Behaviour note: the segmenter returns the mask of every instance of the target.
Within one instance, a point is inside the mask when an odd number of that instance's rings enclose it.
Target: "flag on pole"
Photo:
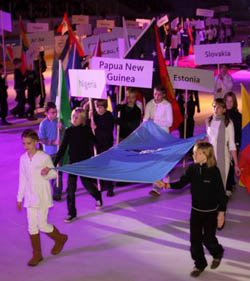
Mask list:
[[[179,127],[179,126],[183,120],[178,104],[176,100],[174,91],[167,69],[163,55],[161,49],[159,37],[158,30],[155,19],[153,19],[148,27],[143,31],[134,44],[128,51],[125,55],[125,58],[129,59],[133,59],[150,60],[154,62],[153,83],[153,87],[161,84],[165,87],[166,91],[166,96],[167,100],[171,103],[173,110],[173,119],[174,121],[172,126],[170,129],[171,131]]]
[[[98,36],[97,44],[96,45],[93,51],[93,52],[92,56],[99,57],[103,56],[102,55],[101,44],[100,36]]]
[[[241,85],[242,110],[242,136],[240,152],[240,160],[239,165],[241,170],[240,181],[240,185],[246,187],[248,191],[248,192],[250,196],[250,96],[243,85]]]
[[[28,40],[26,34],[23,22],[21,16],[19,19],[20,32],[21,42],[21,55],[20,53],[21,61],[21,65],[20,69],[23,75],[25,74],[26,70],[26,56],[25,54],[28,49],[29,49],[30,45]]]
[[[10,61],[13,62],[14,59],[14,55],[13,50],[11,46],[12,45],[8,45],[4,46],[6,47],[7,54]]]
[[[56,104],[58,111],[58,116],[60,120],[65,127],[69,127],[71,124],[70,119],[71,121],[71,109],[69,101],[69,97],[66,83],[65,78],[64,72],[61,61],[60,59],[59,64],[59,72],[58,79],[59,77],[58,86],[58,91],[56,99]]]
[[[57,30],[57,32],[62,33],[60,34],[65,34],[67,31],[69,35],[70,42],[72,45],[76,44],[76,47],[80,57],[83,57],[84,55],[83,49],[82,48],[72,29],[72,27],[71,27],[66,13],[65,12],[64,17],[62,22],[59,26]]]

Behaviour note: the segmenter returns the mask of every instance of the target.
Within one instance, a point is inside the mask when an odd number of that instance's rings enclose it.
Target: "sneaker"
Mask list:
[[[205,269],[200,269],[196,267],[195,266],[190,274],[191,277],[196,277],[200,276],[200,275],[204,270]]]
[[[107,193],[108,198],[109,197],[113,197],[114,195],[114,191],[112,190],[108,190]]]
[[[97,200],[96,203],[96,208],[97,210],[101,209],[103,205],[102,200]]]
[[[65,224],[66,223],[70,223],[74,222],[77,218],[78,217],[69,215],[68,217],[64,219]]]
[[[221,258],[217,258],[213,259],[213,260],[210,267],[212,269],[216,269],[218,266],[219,268],[219,266],[221,262]]]
[[[154,197],[160,197],[161,194],[157,191],[157,190],[153,189],[149,192],[149,196],[150,195]]]

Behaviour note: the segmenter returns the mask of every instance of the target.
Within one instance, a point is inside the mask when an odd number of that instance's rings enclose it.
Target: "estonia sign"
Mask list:
[[[78,97],[85,97],[101,99],[107,99],[106,88],[105,72],[102,70],[85,70],[73,69],[69,69],[70,86],[71,92],[71,96]]]
[[[153,61],[138,60],[124,59],[120,59],[97,57],[92,57],[90,64],[90,69],[97,69],[104,70],[106,75],[106,81],[108,85],[114,85],[132,87],[151,88],[152,86],[153,65]]]
[[[168,70],[170,78],[174,88],[177,89],[198,90],[196,91],[213,92],[214,90],[214,75],[213,71],[203,70],[192,68],[172,67],[168,67]]]
[[[194,46],[195,62],[195,64],[202,65],[216,64],[231,63],[242,63],[241,44],[239,43],[224,43],[222,44],[216,44],[196,45]]]

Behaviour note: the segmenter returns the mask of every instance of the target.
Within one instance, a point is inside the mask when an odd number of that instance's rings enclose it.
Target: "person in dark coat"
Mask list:
[[[0,109],[1,125],[11,125],[11,123],[6,120],[6,118],[8,114],[8,104],[7,100],[8,98],[7,88],[8,88],[6,80],[6,76],[3,76],[3,66],[4,65],[0,64]]]

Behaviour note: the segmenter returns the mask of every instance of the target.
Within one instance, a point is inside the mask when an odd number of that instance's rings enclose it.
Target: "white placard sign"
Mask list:
[[[102,56],[109,57],[119,57],[119,54],[117,36],[114,34],[110,33],[106,33],[104,34],[100,34],[101,48],[102,52]],[[90,36],[92,37],[88,37],[83,40],[83,46],[85,55],[91,55],[93,52],[93,50],[98,42],[99,36]]]
[[[211,25],[219,25],[219,19],[215,18],[206,18],[206,22],[205,20],[206,24],[206,26]]]
[[[168,71],[172,84],[175,89],[181,89],[194,90],[208,92],[213,92],[214,90],[214,73],[213,71],[197,69],[193,68],[175,67],[168,67]]]
[[[77,25],[76,26],[76,31],[79,36],[86,35],[90,35],[92,32],[92,25],[90,24],[79,24]]]
[[[206,65],[213,64],[241,63],[242,61],[241,44],[239,43],[224,43],[222,44],[216,44],[196,45],[194,46],[195,64],[202,65],[202,64]]]
[[[95,70],[69,69],[70,86],[71,92],[71,96],[78,97],[85,97],[101,99],[107,99],[106,86],[106,82],[105,71],[101,70]]]
[[[124,59],[117,59],[97,57],[93,57],[90,62],[90,69],[100,69],[105,71],[106,77],[106,81],[108,85],[112,85],[132,87],[151,88],[152,86],[153,65],[153,61],[138,60]]]
[[[95,26],[100,27],[112,28],[115,27],[115,21],[113,20],[108,20],[104,19],[106,20],[97,20],[97,25]]]
[[[165,23],[169,22],[169,20],[168,15],[166,15],[164,16],[157,21],[157,26],[160,27],[164,25]]]
[[[175,18],[171,23],[171,28],[174,29],[176,28],[179,22],[179,17]]]
[[[213,17],[214,15],[214,10],[202,9],[198,9],[200,8],[196,9],[196,15],[198,16],[209,17]]]
[[[89,24],[89,16],[83,15],[72,15],[72,24]]]
[[[138,22],[139,27],[143,27],[148,25],[152,22],[151,21],[150,19],[137,18],[136,21],[137,22]]]
[[[47,23],[34,23],[28,22],[27,25],[27,32],[33,33],[34,32],[45,32],[49,31],[49,24]]]
[[[38,46],[50,46],[54,45],[55,41],[54,36],[54,32],[52,31],[48,31],[50,32],[41,32],[31,33],[27,34],[27,38],[31,45],[32,44],[36,44]]]
[[[222,23],[226,25],[232,25],[232,18],[222,18],[220,19],[221,23]]]
[[[2,28],[7,31],[12,32],[11,16],[11,14],[7,12],[5,12],[1,10],[0,13],[0,31]]]
[[[128,28],[138,28],[139,26],[138,22],[131,20],[126,20],[126,24]]]

